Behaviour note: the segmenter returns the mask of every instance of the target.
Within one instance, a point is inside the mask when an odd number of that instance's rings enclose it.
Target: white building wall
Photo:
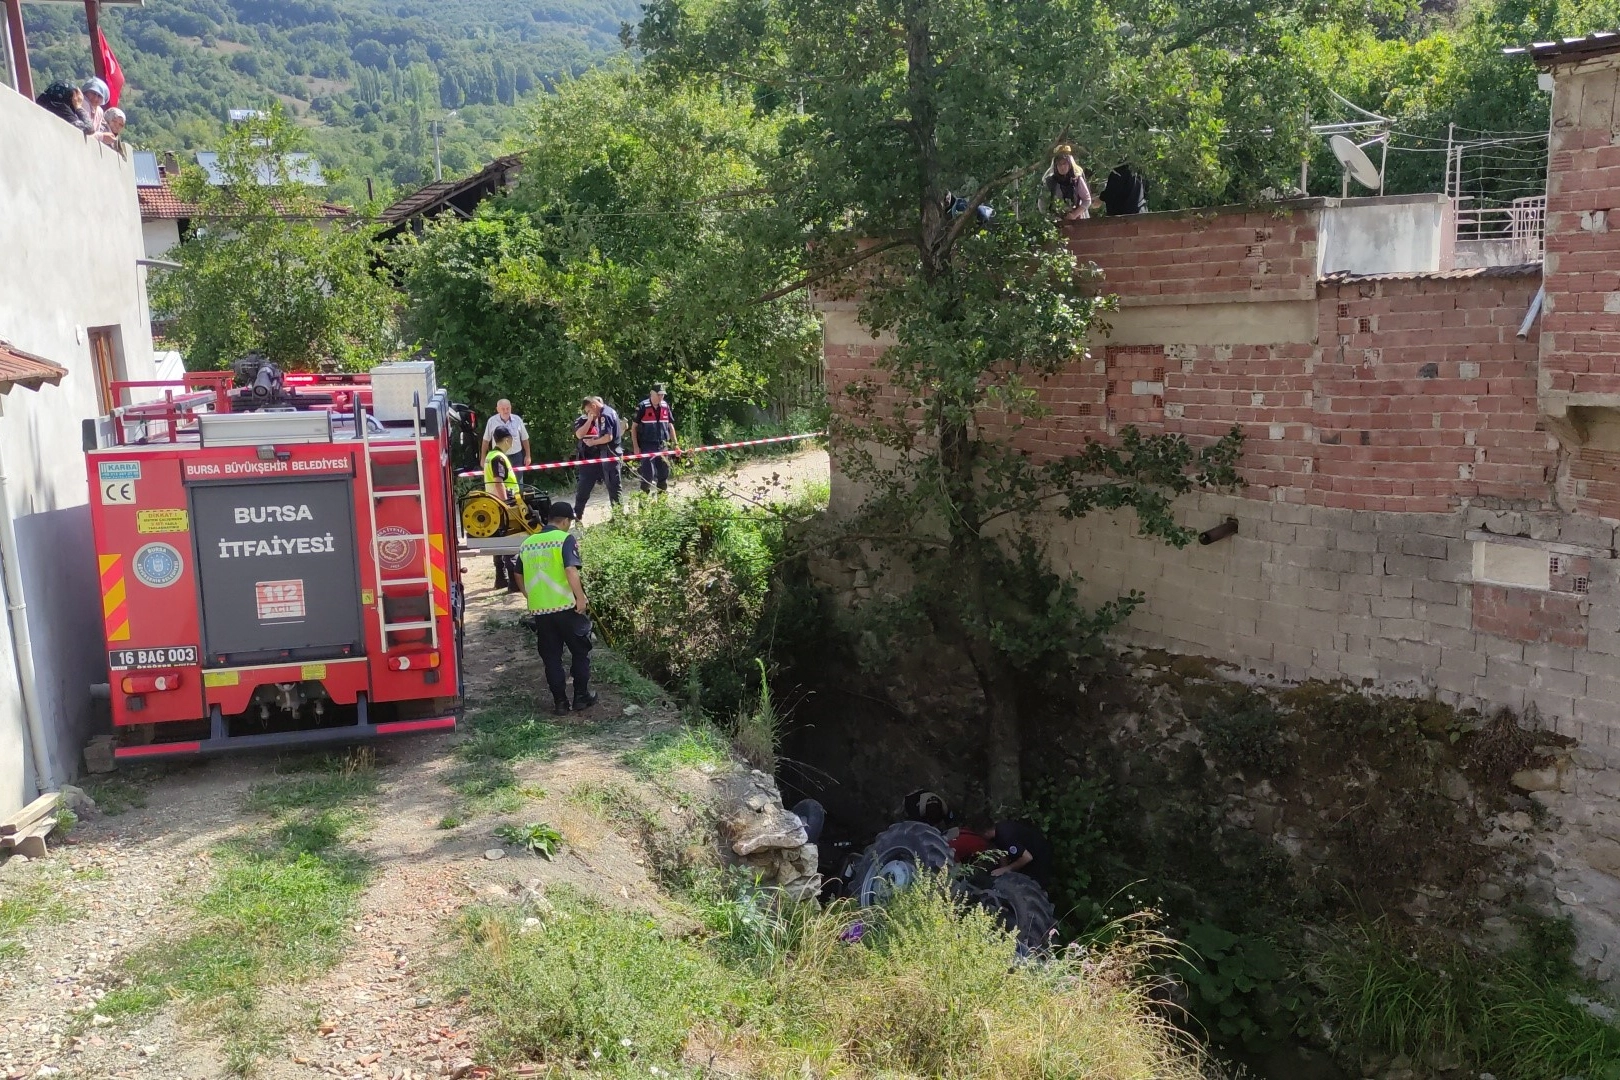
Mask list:
[[[142,222],[143,244],[146,257],[150,259],[161,258],[180,243],[179,222],[173,219],[156,219]]]
[[[125,379],[152,379],[153,361],[144,272],[136,263],[145,253],[132,164],[119,153],[92,140],[10,90],[0,85],[0,338],[69,369],[60,386],[11,390],[0,413],[0,463],[8,479],[42,711],[58,779],[77,774],[95,713],[87,689],[106,678],[98,573],[92,548],[80,422],[101,412],[88,329],[116,327]],[[9,625],[0,617],[0,814],[9,813],[33,795],[33,781]]]

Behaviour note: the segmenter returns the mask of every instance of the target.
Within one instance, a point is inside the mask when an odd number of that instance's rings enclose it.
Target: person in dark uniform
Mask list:
[[[990,851],[1003,853],[999,863],[991,872],[994,877],[1015,871],[1029,876],[1044,887],[1049,887],[1052,868],[1052,856],[1050,844],[1042,831],[1033,824],[1022,821],[1003,821],[991,827],[983,827],[972,830],[984,839]]]
[[[621,479],[619,455],[620,423],[617,413],[606,405],[600,397],[589,397],[582,400],[582,414],[575,420],[576,456],[580,461],[573,517],[582,522],[589,497],[598,482],[605,483],[613,510],[617,511],[621,505]]]
[[[666,493],[670,470],[669,458],[662,453],[668,446],[679,452],[679,444],[672,411],[667,402],[664,383],[654,383],[649,396],[638,405],[631,431],[633,454],[653,453],[657,456],[639,460],[640,491],[650,493],[655,482],[659,493]]]
[[[565,501],[552,502],[546,529],[526,537],[518,552],[527,606],[537,634],[537,645],[557,714],[586,710],[597,702],[599,696],[589,689],[592,628],[581,578],[581,561],[577,539],[570,530],[574,509]],[[566,674],[561,658],[565,645],[570,655],[571,670]],[[570,704],[567,685],[570,672],[573,680],[573,700]]]

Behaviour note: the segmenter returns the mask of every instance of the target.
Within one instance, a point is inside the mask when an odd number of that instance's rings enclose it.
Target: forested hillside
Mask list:
[[[161,150],[209,148],[220,138],[227,109],[260,107],[277,98],[310,129],[314,146],[328,166],[339,171],[334,193],[355,202],[364,199],[366,177],[375,179],[379,196],[432,179],[431,121],[443,120],[442,158],[447,175],[479,165],[519,126],[518,98],[565,74],[581,71],[620,49],[617,36],[622,21],[638,17],[637,0],[147,0],[143,8],[108,7],[101,23],[126,71],[130,135],[139,146]],[[87,77],[91,65],[83,12],[72,5],[26,4],[24,10],[36,83]]]

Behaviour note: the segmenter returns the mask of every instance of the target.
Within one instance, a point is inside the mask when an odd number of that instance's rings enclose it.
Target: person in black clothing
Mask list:
[[[1004,853],[999,865],[990,872],[995,876],[1015,871],[1029,876],[1044,887],[1049,887],[1052,857],[1050,844],[1042,831],[1033,824],[1022,821],[1003,821],[991,827],[974,829],[986,841],[991,851]]]
[[[659,456],[639,460],[640,491],[650,494],[654,481],[660,494],[666,492],[670,473],[669,458],[662,453],[668,445],[679,452],[679,444],[671,408],[667,403],[664,384],[658,382],[652,386],[649,398],[643,400],[638,406],[631,429],[632,449],[633,454],[655,453]]]
[[[38,105],[87,134],[94,134],[95,128],[84,106],[84,96],[80,89],[65,82],[56,82],[47,87],[35,100]]]
[[[1147,212],[1147,181],[1127,163],[1121,163],[1112,170],[1108,177],[1102,195],[1102,200],[1109,216],[1116,216],[1143,213]]]

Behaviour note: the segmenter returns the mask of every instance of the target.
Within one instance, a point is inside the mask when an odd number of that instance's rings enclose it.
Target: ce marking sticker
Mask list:
[[[106,505],[124,505],[136,503],[136,480],[101,480],[100,484],[101,492],[101,502]]]
[[[104,461],[98,463],[98,479],[102,503],[108,505],[122,505],[133,504],[136,500],[136,483],[141,477],[141,463],[137,461]]]

